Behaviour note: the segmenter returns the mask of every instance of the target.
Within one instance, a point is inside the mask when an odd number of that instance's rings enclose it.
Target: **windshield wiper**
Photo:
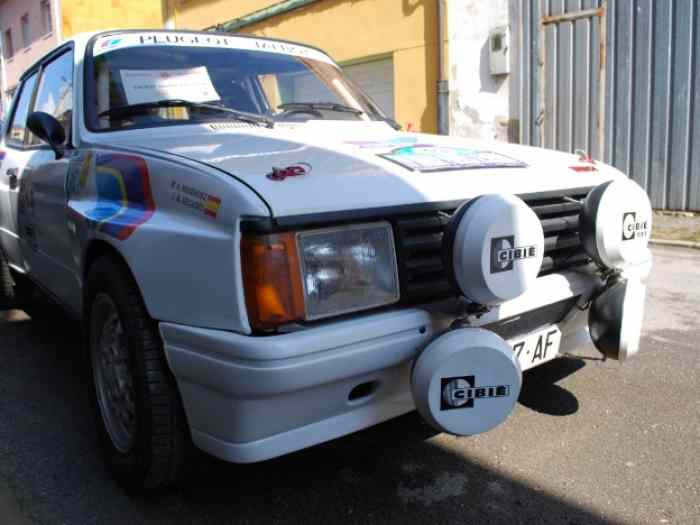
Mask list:
[[[328,110],[332,111],[352,113],[357,115],[364,114],[364,111],[344,104],[329,102],[291,102],[287,103],[284,103],[277,106],[278,109],[286,110],[305,109]]]
[[[351,113],[358,115],[367,113],[365,111],[342,104],[329,102],[291,102],[289,103],[284,103],[277,106],[278,109],[287,110],[301,110],[305,109],[322,110],[327,110]],[[397,123],[394,119],[373,112],[372,117],[385,122],[396,130],[402,129],[401,125]]]
[[[182,99],[165,99],[161,100],[113,107],[98,114],[98,117],[104,117],[108,116],[117,119],[140,113],[155,108],[182,107],[201,109],[226,113],[238,120],[258,124],[264,124],[270,128],[274,126],[274,121],[270,118],[266,116],[233,109],[225,106],[208,103],[195,102]]]
[[[398,131],[402,130],[402,126],[395,120],[390,117],[385,116],[377,114],[373,115],[378,119],[385,122],[395,130]]]

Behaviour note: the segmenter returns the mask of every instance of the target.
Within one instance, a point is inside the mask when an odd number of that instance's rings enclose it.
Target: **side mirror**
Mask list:
[[[48,143],[56,155],[56,159],[63,158],[63,151],[61,148],[64,144],[66,140],[65,132],[63,127],[57,119],[51,115],[47,113],[39,111],[35,111],[29,115],[27,122],[27,126],[29,130],[41,139]]]

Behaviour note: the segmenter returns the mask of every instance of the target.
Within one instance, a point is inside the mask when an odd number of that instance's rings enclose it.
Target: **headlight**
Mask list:
[[[392,303],[398,300],[399,294],[394,244],[392,230],[388,223],[371,224],[302,232],[297,234],[297,240],[304,293],[306,319],[310,320],[369,308]]]
[[[242,245],[242,259],[246,299],[251,326],[258,329],[269,329],[283,323],[301,320],[312,320],[362,310],[396,302],[399,298],[399,285],[392,228],[387,222],[376,223],[243,238]]]

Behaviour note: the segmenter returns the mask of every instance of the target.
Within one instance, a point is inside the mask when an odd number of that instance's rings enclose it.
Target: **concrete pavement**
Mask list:
[[[67,323],[48,325],[34,322],[17,312],[0,321],[0,481],[0,524],[6,524],[7,508],[39,524],[144,523],[545,523],[569,524],[600,523],[700,524],[700,355],[696,343],[700,338],[700,251],[654,246],[655,264],[650,283],[641,356],[628,364],[600,360],[594,349],[584,349],[577,358],[563,358],[528,372],[519,405],[507,423],[489,433],[468,439],[436,434],[413,414],[342,439],[263,464],[236,466],[203,457],[184,486],[147,499],[130,499],[111,482],[98,456],[97,439],[89,408],[78,327]]]

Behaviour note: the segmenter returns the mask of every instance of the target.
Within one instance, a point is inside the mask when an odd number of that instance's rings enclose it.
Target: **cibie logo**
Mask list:
[[[441,379],[441,410],[449,410],[461,408],[473,408],[476,400],[480,400],[501,397],[507,397],[510,393],[510,385],[478,386],[475,385],[475,375],[444,378]]]
[[[495,273],[507,271],[513,269],[514,261],[535,257],[537,253],[537,249],[535,245],[523,246],[515,247],[514,236],[506,236],[491,239],[491,273]]]
[[[622,241],[642,238],[646,238],[648,235],[648,221],[637,221],[636,212],[627,212],[623,214],[623,222]]]

